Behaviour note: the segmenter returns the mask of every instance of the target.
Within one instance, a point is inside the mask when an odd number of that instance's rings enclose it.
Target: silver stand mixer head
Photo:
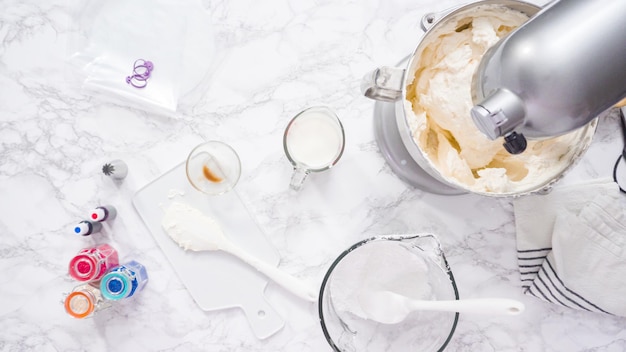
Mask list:
[[[512,155],[523,152],[526,144],[525,137],[538,139],[562,135],[585,125],[595,118],[605,114],[626,95],[626,0],[562,0],[551,2],[527,22],[501,40],[484,55],[474,77],[472,85],[472,97],[475,104],[470,113],[476,125],[485,135],[494,140],[501,136],[505,137],[505,147]]]

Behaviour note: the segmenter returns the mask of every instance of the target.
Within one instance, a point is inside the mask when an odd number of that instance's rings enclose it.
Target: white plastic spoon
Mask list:
[[[372,291],[362,293],[359,298],[361,306],[366,316],[370,319],[386,324],[394,324],[403,321],[409,313],[417,310],[436,311],[443,311],[478,314],[511,315],[517,315],[524,311],[525,307],[523,303],[513,299],[495,298],[489,298],[458,300],[445,300],[439,301],[421,300],[417,300],[389,291]]]
[[[317,291],[314,287],[307,285],[301,280],[271,265],[256,258],[237,246],[225,237],[218,223],[214,220],[206,216],[199,210],[183,203],[173,202],[166,211],[162,221],[162,227],[173,240],[181,247],[186,250],[199,251],[215,251],[219,250],[229,253],[245,262],[272,280],[297,296],[311,302],[317,302]]]

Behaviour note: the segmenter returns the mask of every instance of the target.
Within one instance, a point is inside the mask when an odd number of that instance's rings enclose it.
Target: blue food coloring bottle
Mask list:
[[[145,286],[148,280],[147,271],[143,265],[133,260],[122,265],[115,267],[102,278],[100,285],[100,289],[105,299],[114,301],[132,297],[137,292],[141,291]]]

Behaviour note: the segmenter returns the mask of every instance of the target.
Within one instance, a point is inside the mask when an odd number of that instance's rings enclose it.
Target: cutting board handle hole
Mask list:
[[[264,310],[259,310],[257,313],[257,315],[261,318],[265,317],[266,313]]]

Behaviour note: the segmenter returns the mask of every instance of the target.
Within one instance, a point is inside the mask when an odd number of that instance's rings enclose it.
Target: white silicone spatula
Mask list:
[[[258,259],[242,249],[226,238],[216,221],[206,216],[199,210],[183,203],[173,202],[166,211],[162,221],[162,226],[169,236],[185,250],[198,251],[224,251],[238,258],[251,266],[298,297],[313,302],[317,302],[317,290],[299,279],[269,264]]]
[[[525,308],[523,303],[512,299],[496,298],[483,298],[477,299],[433,301],[429,300],[417,300],[389,291],[372,291],[362,293],[359,298],[361,306],[363,310],[368,318],[386,324],[394,324],[403,321],[409,313],[417,310],[440,311],[480,314],[509,315],[516,315],[521,313]]]

